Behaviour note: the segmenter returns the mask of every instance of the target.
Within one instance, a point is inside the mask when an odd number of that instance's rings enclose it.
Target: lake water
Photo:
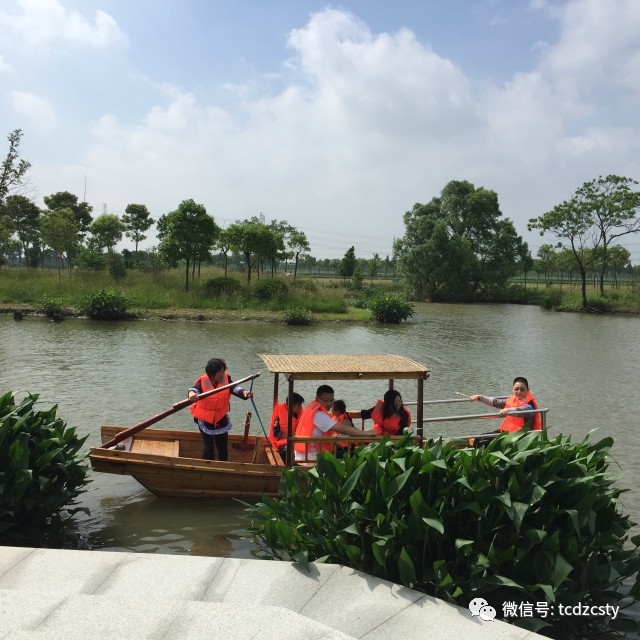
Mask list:
[[[9,316],[0,317],[0,390],[38,393],[44,407],[59,404],[58,416],[88,436],[87,447],[98,445],[101,424],[133,425],[165,410],[182,398],[211,356],[225,357],[231,376],[237,379],[258,371],[262,373],[253,386],[258,411],[251,432],[260,433],[259,418],[268,425],[274,383],[257,353],[393,353],[408,356],[428,366],[432,373],[425,385],[425,400],[454,398],[456,393],[508,394],[514,375],[525,375],[541,407],[549,407],[548,424],[554,433],[570,434],[577,439],[596,429],[595,437],[612,435],[615,439],[613,471],[622,471],[621,485],[631,490],[622,499],[633,520],[640,523],[640,495],[635,436],[638,429],[635,386],[640,378],[640,317],[559,314],[528,306],[419,304],[415,319],[400,326],[331,324],[309,327],[293,327],[271,324],[140,321],[113,324],[71,319],[58,324],[34,316],[17,323]],[[243,509],[236,501],[195,501],[155,498],[129,477],[92,473],[93,480],[81,502],[92,514],[79,520],[78,531],[89,548],[252,558],[254,547],[243,535]],[[351,409],[368,408],[385,391],[384,382],[334,382],[333,386]],[[187,410],[171,416],[157,426],[195,428]],[[476,426],[427,426],[424,433],[474,433],[480,429]],[[232,415],[238,434],[250,404],[233,398]],[[468,404],[429,407],[425,416],[467,412]],[[415,398],[415,382],[398,381],[405,401]],[[297,384],[295,389],[310,401],[318,383]]]

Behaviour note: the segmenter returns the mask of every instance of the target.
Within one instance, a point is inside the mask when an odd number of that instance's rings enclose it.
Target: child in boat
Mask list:
[[[228,415],[230,396],[233,395],[245,400],[253,397],[252,393],[237,385],[211,395],[198,401],[197,396],[201,393],[220,387],[232,384],[231,378],[228,374],[225,360],[218,358],[210,358],[205,367],[205,374],[199,377],[188,391],[188,397],[192,402],[190,410],[199,428],[204,445],[202,455],[203,459],[215,460],[214,447],[218,452],[218,459],[222,461],[228,460],[228,434],[232,427],[230,416]]]
[[[289,397],[283,402],[275,405],[271,418],[269,437],[272,447],[276,449],[280,453],[282,457],[286,456],[289,403]],[[292,417],[292,434],[295,435],[299,418],[303,408],[304,399],[299,393],[294,393],[292,397],[291,409]]]
[[[331,410],[332,417],[336,423],[354,426],[352,421],[347,412],[345,400],[340,399],[335,400]],[[335,453],[336,457],[341,458],[349,451],[349,447],[335,446]],[[331,437],[339,436],[338,432],[334,430],[330,430],[327,434],[333,436]]]

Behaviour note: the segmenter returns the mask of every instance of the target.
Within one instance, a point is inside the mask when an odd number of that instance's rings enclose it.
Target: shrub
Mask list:
[[[587,438],[575,444],[562,435],[550,440],[546,432],[499,436],[482,449],[456,449],[438,441],[423,448],[413,445],[408,438],[394,444],[386,438],[357,450],[354,456],[339,460],[327,453],[319,454],[317,466],[306,473],[294,468],[283,471],[280,499],[266,498],[251,509],[251,528],[263,553],[271,557],[308,564],[311,560],[342,564],[466,607],[472,598],[483,597],[499,611],[499,602],[551,602],[555,613],[545,618],[517,618],[516,624],[536,630],[552,624],[559,637],[574,637],[577,632],[611,629],[631,623],[621,613],[614,622],[610,617],[560,617],[559,606],[618,604],[631,583],[630,600],[636,600],[640,594],[638,571],[640,567],[640,535],[631,539],[631,546],[625,547],[632,524],[617,502],[621,492],[607,472],[611,437],[592,444]]]
[[[42,296],[40,303],[36,307],[37,312],[41,313],[50,318],[62,319],[63,315],[63,301],[59,298],[48,298],[46,294]]]
[[[99,250],[83,247],[74,260],[74,266],[79,269],[84,269],[92,271],[99,271],[107,269],[107,256]]]
[[[312,312],[308,308],[302,307],[293,307],[286,310],[284,316],[284,322],[288,325],[306,326],[312,324],[313,320]]]
[[[106,320],[112,320],[124,318],[126,314],[127,302],[126,298],[122,292],[113,289],[107,290],[103,289],[83,297],[79,306],[81,314],[88,315],[91,319]]]
[[[368,307],[372,312],[374,318],[380,322],[391,323],[398,323],[414,315],[414,306],[409,302],[397,295],[383,295],[381,296],[376,296],[369,300]]]
[[[88,481],[87,476],[88,468],[79,452],[86,439],[77,437],[74,428],[67,428],[65,422],[56,417],[57,405],[43,412],[33,408],[39,396],[30,394],[16,406],[13,392],[0,396],[0,499],[0,535],[24,533],[32,533],[32,527],[41,527],[63,520],[63,508],[71,515],[78,509],[70,509]]]
[[[242,284],[236,279],[229,277],[219,277],[210,279],[205,282],[204,287],[207,296],[215,298],[223,296],[231,296],[240,293],[242,290]]]
[[[108,270],[111,277],[117,282],[121,279],[125,277],[126,273],[126,268],[124,259],[122,255],[114,252],[108,254],[107,260]]]
[[[544,309],[548,310],[557,309],[562,303],[562,298],[560,290],[550,290],[544,292],[540,297],[540,306]]]
[[[311,279],[306,278],[302,279],[295,280],[290,284],[290,288],[293,290],[306,293],[314,293],[318,292],[318,285]]]
[[[253,285],[253,293],[254,297],[262,301],[279,300],[283,300],[288,295],[288,288],[287,284],[279,280],[271,279],[260,279]]]

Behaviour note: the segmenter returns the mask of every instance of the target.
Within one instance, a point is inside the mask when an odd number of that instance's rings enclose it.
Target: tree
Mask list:
[[[228,268],[228,254],[231,250],[230,242],[229,237],[226,230],[222,229],[220,233],[216,242],[215,247],[219,249],[223,253],[224,259],[224,277],[227,278]]]
[[[344,280],[352,278],[355,268],[356,264],[355,249],[352,245],[347,251],[342,259],[339,263],[337,270],[338,275],[340,275]]]
[[[556,262],[557,254],[554,248],[549,244],[542,244],[538,250],[537,254],[538,260],[539,271],[542,271],[544,277],[545,285],[549,287],[549,273],[554,269]]]
[[[203,205],[195,203],[193,199],[182,201],[176,210],[161,216],[157,223],[158,235],[160,242],[158,250],[165,261],[171,266],[176,267],[180,261],[185,261],[186,265],[185,278],[185,290],[189,291],[189,266],[197,260],[201,259],[204,251],[209,252],[214,245],[220,231],[212,216],[208,215]]]
[[[39,218],[41,213],[39,208],[30,200],[24,196],[20,195],[11,195],[6,198],[3,210],[6,215],[11,219],[15,233],[22,249],[25,260],[26,266],[35,266],[36,262],[36,255],[39,255],[41,240],[40,235]]]
[[[250,284],[253,268],[259,260],[261,256],[266,256],[271,255],[274,235],[271,229],[261,222],[256,222],[252,220],[246,220],[230,225],[226,231],[226,236],[232,251],[243,256],[247,269],[247,283]]]
[[[0,206],[4,203],[5,199],[10,192],[19,188],[26,182],[26,175],[32,164],[19,157],[19,146],[23,134],[20,129],[15,129],[8,135],[9,149],[0,169]]]
[[[467,181],[451,181],[445,186],[440,195],[425,205],[419,203],[404,215],[405,235],[394,243],[394,250],[400,270],[404,273],[410,286],[418,297],[454,301],[476,299],[480,295],[489,297],[508,285],[509,278],[517,271],[517,266],[525,249],[524,244],[510,220],[502,217],[496,192],[476,187]]]
[[[296,280],[298,264],[300,259],[305,257],[310,252],[310,245],[304,232],[294,230],[290,235],[287,242],[288,246],[292,250],[295,262],[294,267],[294,281]]]
[[[69,209],[73,212],[75,221],[78,226],[80,239],[82,241],[89,232],[89,228],[93,220],[91,213],[93,208],[86,202],[82,202],[78,203],[78,197],[67,191],[62,192],[57,192],[49,196],[45,196],[43,199],[49,210],[54,211],[62,209]]]
[[[609,175],[604,178],[601,176],[596,179],[584,183],[576,192],[574,198],[585,210],[590,215],[593,225],[598,231],[600,237],[599,284],[600,294],[604,296],[604,277],[609,261],[609,246],[613,240],[626,235],[640,232],[640,192],[632,191],[632,186],[639,183],[633,179],[614,175]]]
[[[151,228],[154,222],[146,205],[140,204],[128,204],[122,217],[122,221],[125,226],[125,235],[135,242],[135,248],[136,260],[137,262],[138,247],[139,243],[148,237],[143,233]]]
[[[12,239],[14,231],[14,226],[12,221],[9,216],[3,214],[0,208],[0,266],[5,262],[8,254],[16,250],[19,246],[18,242]]]
[[[597,229],[594,229],[591,211],[583,205],[582,200],[574,195],[569,200],[557,205],[550,211],[537,218],[530,219],[528,223],[528,230],[539,229],[542,236],[548,231],[568,243],[570,249],[573,254],[580,273],[582,306],[585,310],[588,306],[586,291],[586,281],[587,271],[594,257],[594,251],[600,243],[601,237]]]
[[[376,277],[379,272],[382,265],[382,261],[378,253],[374,253],[373,257],[370,260],[368,266],[371,285],[373,283],[373,279]]]
[[[630,265],[630,261],[631,255],[629,249],[616,245],[610,247],[608,255],[608,260],[613,270],[614,285],[617,289],[618,286],[618,272]]]
[[[90,225],[89,230],[93,237],[94,242],[97,248],[101,249],[106,248],[108,253],[112,253],[115,246],[121,239],[126,228],[124,224],[116,214],[103,214],[95,219]]]
[[[57,260],[59,280],[61,279],[61,270],[63,262],[63,257],[66,253],[67,258],[77,249],[80,230],[75,218],[74,212],[69,207],[57,210],[43,211],[40,220],[40,226],[43,243],[54,251]]]

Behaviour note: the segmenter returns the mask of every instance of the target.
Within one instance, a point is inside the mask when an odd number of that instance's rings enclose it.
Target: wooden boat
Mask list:
[[[93,469],[100,472],[130,475],[151,492],[161,496],[213,498],[243,497],[248,498],[266,495],[277,495],[281,473],[284,463],[279,454],[264,443],[263,437],[229,434],[229,461],[201,460],[202,441],[198,431],[151,429],[145,429],[110,448],[95,447],[89,455]],[[102,426],[101,431],[103,442],[107,442],[124,429],[117,426]]]
[[[90,451],[90,460],[94,471],[130,475],[153,493],[163,496],[194,497],[259,497],[263,495],[277,495],[283,467],[293,464],[290,458],[285,463],[264,437],[229,434],[229,461],[204,460],[200,458],[202,444],[199,431],[151,429],[147,427],[174,412],[187,406],[191,403],[185,400],[175,404],[170,410],[127,429],[108,425],[101,428],[102,444]],[[422,435],[422,417],[423,383],[429,376],[429,369],[406,357],[391,355],[286,355],[259,354],[270,372],[274,374],[273,405],[278,402],[280,376],[287,380],[287,395],[293,396],[295,382],[301,380],[387,380],[390,389],[396,379],[416,380],[418,436]],[[233,383],[234,385],[261,374],[255,374]],[[294,438],[289,424],[289,438]]]

